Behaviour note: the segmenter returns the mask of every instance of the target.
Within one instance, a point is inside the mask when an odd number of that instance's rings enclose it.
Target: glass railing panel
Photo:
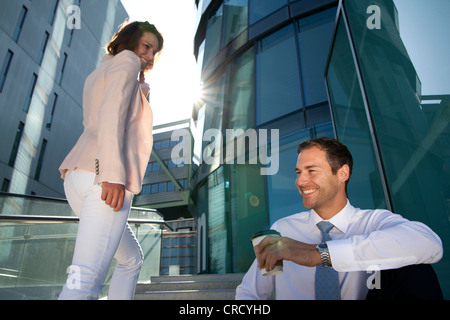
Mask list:
[[[2,223],[0,219],[0,299],[56,299],[67,277],[66,271],[71,262],[78,224],[74,223],[52,224],[9,222]]]
[[[65,200],[24,196],[0,193],[0,300],[29,300],[33,299],[46,300],[52,300],[57,298],[67,278],[67,268],[71,265],[78,225],[78,220]],[[155,210],[132,208],[129,221],[131,227],[141,245],[144,255],[144,261],[138,282],[148,282],[151,276],[159,275],[162,231],[169,228],[163,220],[161,215]],[[106,296],[110,278],[116,265],[113,261],[108,274],[105,287],[100,297]]]

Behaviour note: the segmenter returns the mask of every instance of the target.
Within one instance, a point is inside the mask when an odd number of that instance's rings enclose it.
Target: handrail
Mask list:
[[[0,222],[6,222],[29,223],[52,223],[56,224],[63,223],[78,223],[80,218],[73,216],[47,216],[25,215],[4,215],[0,214]],[[174,231],[172,227],[163,220],[141,219],[134,219],[132,218],[127,220],[129,224],[158,224],[163,226],[171,231]]]
[[[0,196],[12,197],[19,198],[31,199],[42,200],[54,201],[63,202],[67,202],[67,200],[66,199],[53,197],[43,196],[30,195],[14,193],[4,192],[0,192]]]
[[[42,196],[30,195],[11,193],[4,192],[0,192],[0,199],[2,196],[9,197],[31,199],[47,201],[51,201],[68,203],[67,199],[61,198]],[[132,205],[131,210],[133,210],[147,212],[152,212],[160,215],[162,214],[157,211],[159,210],[154,209],[138,207],[133,207]]]
[[[75,216],[62,216],[28,215],[4,215],[0,213],[0,222],[34,223],[79,223],[79,218]],[[22,198],[26,199],[59,202],[68,204],[67,199],[31,195],[17,194],[12,193],[0,192],[0,198],[2,197]],[[129,218],[127,223],[134,224],[158,224],[163,226],[170,231],[174,231],[172,227],[163,220],[149,219]],[[155,213],[162,217],[161,213],[160,213],[155,209],[144,208],[138,207],[131,207],[130,213],[132,211],[150,212]]]

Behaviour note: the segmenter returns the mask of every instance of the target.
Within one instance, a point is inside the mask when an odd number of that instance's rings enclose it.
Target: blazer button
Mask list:
[[[99,161],[97,158],[95,161],[95,171],[96,175],[99,175]]]

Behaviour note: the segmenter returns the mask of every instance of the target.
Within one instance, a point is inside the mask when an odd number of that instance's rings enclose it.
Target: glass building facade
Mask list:
[[[209,273],[245,272],[255,257],[249,239],[254,232],[268,227],[278,219],[304,210],[295,183],[296,147],[304,140],[322,136],[336,137],[347,145],[355,158],[354,174],[349,184],[349,198],[353,205],[363,208],[387,208],[410,219],[422,221],[434,229],[442,239],[447,253],[449,241],[449,126],[449,91],[423,95],[421,81],[400,35],[399,28],[405,1],[333,0],[201,0],[196,2],[198,9],[197,29],[194,48],[203,89],[202,100],[194,107],[193,118],[197,125],[194,150],[194,162],[198,165],[193,172],[189,210],[198,221],[198,272]],[[279,167],[275,175],[262,175],[260,169],[266,165],[261,161],[252,162],[251,139],[246,140],[246,162],[228,161],[230,143],[237,140],[226,136],[228,130],[235,132],[277,133],[277,146],[273,151],[278,154]],[[435,266],[444,291],[449,287],[448,262],[445,258]],[[431,2],[449,7],[446,3],[436,0]],[[222,133],[211,138],[210,132]],[[259,145],[258,152],[267,147]]]
[[[421,80],[408,51],[415,55],[414,47],[406,48],[401,36],[406,33],[420,34],[421,22],[414,26],[404,24],[405,30],[400,27],[401,18],[407,19],[398,8],[404,8],[405,1],[382,0],[376,2],[378,12],[368,9],[374,2],[369,0],[355,1],[346,0],[339,7],[337,24],[326,74],[333,120],[337,138],[346,144],[355,156],[355,172],[359,173],[352,177],[349,197],[360,206],[387,208],[409,219],[423,222],[432,228],[441,237],[444,248],[444,258],[434,266],[445,295],[450,295],[450,269],[448,256],[450,241],[450,183],[450,125],[450,82],[447,74],[441,79],[442,72],[436,72],[433,77],[440,82],[423,93]],[[435,71],[448,63],[436,54],[434,61],[427,63],[427,68]],[[438,12],[445,8],[450,9],[450,2],[432,1],[426,5],[434,4],[435,19],[439,17]],[[444,82],[448,85],[439,93],[430,94],[431,89],[435,92]],[[423,10],[418,4],[424,5],[424,1],[408,3],[416,6],[415,10]],[[432,33],[443,35],[448,30],[435,28]],[[431,39],[421,45],[431,47],[435,42]],[[426,20],[425,24],[444,26]],[[437,48],[445,51],[444,43]],[[426,15],[426,9],[422,14],[423,19]]]
[[[195,137],[194,156],[198,166],[192,178],[190,211],[199,221],[199,240],[198,271],[210,273],[245,272],[254,258],[250,238],[254,232],[267,228],[280,218],[303,210],[298,192],[294,185],[297,146],[302,140],[320,136],[334,136],[324,76],[328,53],[332,39],[338,1],[295,1],[227,0],[222,1],[198,1],[198,23],[195,41],[195,52],[201,77],[203,93],[201,102],[196,105],[193,117],[197,124],[197,133]],[[262,161],[252,162],[248,153],[244,163],[237,161],[223,161],[223,157],[229,156],[229,149],[216,157],[216,161],[203,161],[205,157],[215,155],[217,145],[205,136],[209,129],[223,133],[223,144],[228,147],[230,142],[226,137],[226,130],[267,132],[269,143],[271,134],[278,133],[278,157],[279,165],[276,175],[261,175]],[[250,153],[250,142],[247,142],[245,152]]]

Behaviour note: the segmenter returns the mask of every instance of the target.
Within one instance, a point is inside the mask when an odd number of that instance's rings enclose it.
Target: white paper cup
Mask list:
[[[266,231],[262,231],[255,233],[251,239],[253,246],[254,247],[258,245],[263,239],[269,236],[274,237],[281,237],[280,233],[274,230],[264,230]],[[277,275],[283,272],[283,261],[279,260],[271,271],[267,272],[264,268],[260,269],[263,276],[272,276]],[[255,253],[257,259],[259,258],[258,254]]]

